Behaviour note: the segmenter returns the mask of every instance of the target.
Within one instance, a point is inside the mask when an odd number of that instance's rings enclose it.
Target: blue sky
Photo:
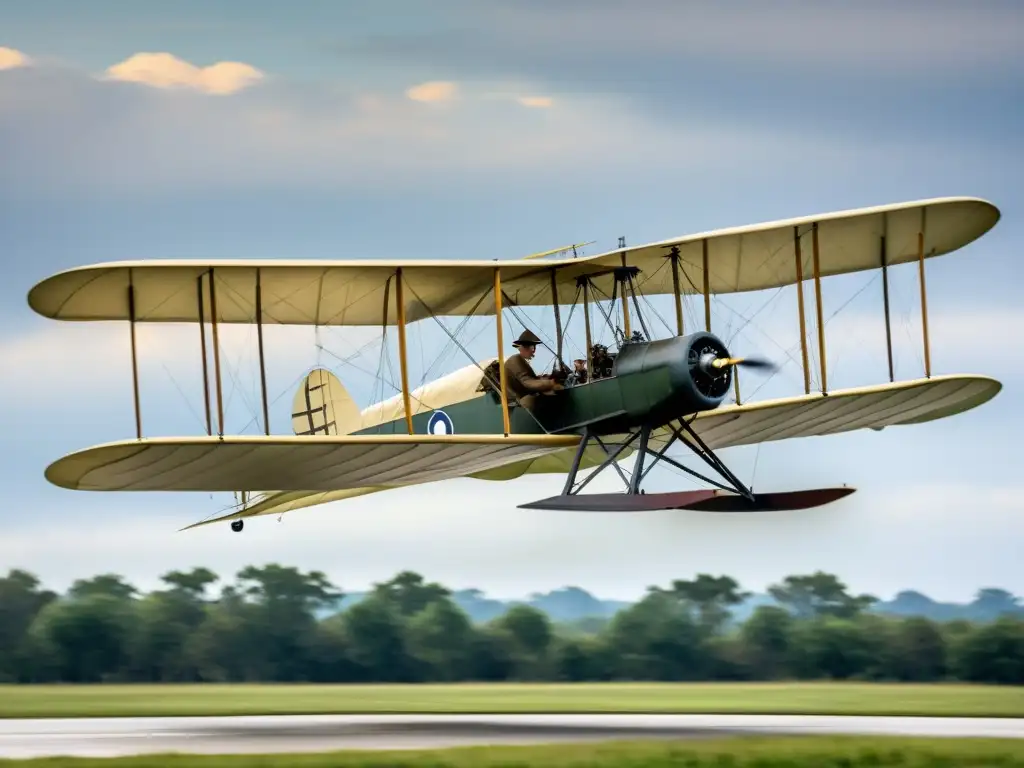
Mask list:
[[[163,571],[200,563],[229,572],[245,563],[275,560],[321,568],[352,590],[408,566],[457,586],[477,586],[506,597],[574,582],[608,596],[635,596],[646,586],[699,572],[731,573],[756,590],[793,571],[834,570],[855,588],[885,596],[910,585],[948,599],[968,599],[977,587],[995,584],[1024,594],[1019,557],[1024,521],[1016,429],[1022,417],[1021,201],[1024,9],[1017,3],[803,3],[557,2],[384,2],[370,4],[185,2],[174,5],[37,1],[0,5],[0,216],[5,277],[0,283],[0,408],[4,449],[1,566],[28,567],[58,587],[83,574],[115,569],[147,587]],[[726,451],[725,458],[745,481],[782,488],[849,482],[861,488],[851,499],[821,510],[755,519],[672,513],[594,519],[519,511],[514,505],[556,492],[559,478],[535,478],[502,485],[460,481],[259,521],[237,537],[222,527],[175,534],[177,527],[218,511],[223,498],[72,494],[46,485],[44,466],[67,451],[134,434],[125,328],[63,326],[31,315],[24,298],[32,283],[59,269],[101,260],[175,257],[508,258],[572,242],[596,240],[589,252],[714,228],[860,206],[947,195],[979,195],[999,205],[1004,217],[988,236],[959,253],[928,263],[933,370],[986,373],[1005,383],[997,401],[955,419],[917,427]],[[828,349],[831,386],[877,383],[886,378],[879,276],[855,275],[826,283]],[[143,417],[148,434],[200,433],[200,378],[194,328],[143,331]],[[779,358],[796,344],[795,293],[716,300],[713,325],[738,347]],[[294,380],[317,361],[313,334],[268,332],[275,430],[285,431]],[[892,271],[898,376],[922,374],[916,275],[912,268]],[[256,378],[245,334],[225,338],[250,400]],[[447,337],[430,320],[412,332],[414,380],[425,370],[418,350],[441,346]],[[798,393],[802,374],[791,361],[756,397]],[[370,403],[374,381],[356,369],[336,371],[362,405]],[[240,392],[231,400],[229,427],[243,429],[252,414]],[[477,322],[473,354],[490,355],[491,327]],[[339,355],[356,337],[334,329],[323,344]],[[753,324],[733,339],[736,323],[772,299]],[[468,362],[449,354],[442,373]],[[376,349],[360,365],[376,369]]]

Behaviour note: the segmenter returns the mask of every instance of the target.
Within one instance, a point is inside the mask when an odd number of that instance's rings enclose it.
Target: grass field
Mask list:
[[[0,686],[0,717],[4,718],[364,713],[532,713],[665,712],[682,713],[902,715],[1024,717],[1024,687],[835,683],[796,683],[742,684],[712,683],[706,684],[561,684],[387,685],[167,685]]]
[[[799,739],[745,738],[667,743],[650,742],[568,746],[463,748],[444,750],[238,756],[153,756],[107,759],[52,758],[36,761],[0,761],[0,767],[30,766],[52,768],[296,768],[513,768],[570,768],[574,766],[629,768],[710,768],[827,768],[834,765],[849,768],[895,766],[902,768],[1024,768],[1024,752],[1014,740],[909,739],[895,738],[838,738],[810,737]]]

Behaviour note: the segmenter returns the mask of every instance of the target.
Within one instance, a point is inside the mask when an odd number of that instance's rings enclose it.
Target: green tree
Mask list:
[[[315,611],[335,604],[343,596],[321,571],[304,573],[295,568],[271,564],[262,567],[250,566],[241,570],[237,576],[239,592],[245,595],[252,607],[247,613],[247,629],[257,641],[254,661],[261,661],[261,677],[268,680],[297,681],[307,680],[316,625]]]
[[[317,618],[337,604],[341,593],[323,574],[273,564],[241,569],[234,584],[212,594],[218,576],[204,567],[164,574],[160,587],[142,596],[125,578],[111,572],[76,581],[62,598],[44,589],[32,574],[12,569],[0,582],[0,678],[22,682],[181,681],[330,681],[401,682],[425,680],[707,680],[778,679],[786,677],[928,681],[946,678],[1004,684],[1024,684],[1024,620],[1013,615],[1017,600],[1002,590],[981,590],[977,601],[958,614],[971,618],[939,623],[918,616],[907,618],[866,610],[874,598],[851,595],[837,577],[822,573],[791,576],[771,589],[780,606],[761,607],[734,631],[725,617],[743,595],[734,579],[700,574],[691,580],[675,580],[668,589],[653,588],[640,600],[610,618],[556,624],[538,608],[519,604],[477,627],[443,587],[407,570],[376,586],[365,599],[346,610]],[[496,611],[500,604],[476,594],[477,601]]]
[[[577,682],[607,680],[615,663],[608,648],[601,638],[590,636],[582,637],[557,637],[553,646],[555,662],[555,676],[560,680],[568,682]]]
[[[515,672],[516,654],[513,640],[508,633],[492,624],[477,628],[472,637],[470,655],[471,672],[469,676],[472,680],[496,682],[510,679]]]
[[[403,571],[388,581],[374,585],[371,595],[388,602],[395,607],[402,616],[410,617],[424,610],[432,603],[449,599],[452,593],[446,588],[436,583],[426,583],[421,575],[411,571]]]
[[[162,576],[161,580],[173,590],[181,594],[186,595],[197,601],[206,600],[208,588],[219,580],[218,575],[205,567],[197,567],[187,572],[177,571],[172,571]]]
[[[945,640],[935,623],[923,617],[911,617],[893,624],[890,643],[890,648],[893,667],[891,671],[894,679],[911,682],[928,682],[943,679],[947,673],[947,652]]]
[[[973,682],[1013,685],[1024,685],[1024,621],[1004,616],[994,622],[978,628],[960,648],[961,656],[958,666],[965,678]]]
[[[124,679],[129,666],[135,620],[135,607],[133,602],[112,594],[105,594],[86,590],[82,596],[50,602],[37,616],[29,632],[39,654],[32,661],[36,674],[45,679],[52,675],[56,679],[76,683],[92,683]]]
[[[370,682],[406,682],[414,679],[406,643],[406,630],[402,616],[392,603],[377,594],[361,601],[344,612],[341,616],[348,645],[348,654],[357,669],[360,679]]]
[[[741,591],[738,583],[729,576],[716,577],[701,573],[692,580],[676,580],[672,582],[670,593],[694,609],[705,632],[709,635],[717,634],[729,619],[731,608],[749,597],[749,593]]]
[[[953,679],[963,681],[968,679],[967,671],[963,667],[966,656],[966,649],[978,628],[976,624],[966,619],[959,619],[938,624],[937,628],[941,634],[946,654],[946,658],[948,675]]]
[[[425,673],[430,679],[448,682],[466,679],[472,667],[473,628],[467,615],[449,599],[438,599],[432,601],[410,619],[407,626],[407,644],[413,658],[423,666]]]
[[[218,577],[206,568],[196,568],[189,572],[171,571],[160,578],[171,588],[152,592],[140,601],[137,610],[137,624],[133,654],[133,678],[149,681],[166,681],[183,682],[196,680],[199,674],[194,661],[183,651],[189,638],[196,632],[207,616],[206,590]]]
[[[852,618],[876,602],[877,598],[870,595],[851,596],[847,591],[847,586],[834,575],[818,571],[810,575],[797,575],[785,577],[781,585],[773,585],[769,587],[769,594],[778,602],[792,611],[800,618],[810,618],[816,616],[830,616],[838,618]]]
[[[533,679],[542,678],[547,675],[548,651],[553,638],[553,631],[551,622],[547,615],[537,609],[527,605],[515,605],[493,622],[495,628],[506,634],[510,641],[510,646],[516,677],[523,679]]]
[[[803,656],[811,676],[842,680],[863,676],[874,663],[870,641],[857,623],[851,619],[839,618],[829,615],[824,615],[807,621],[798,634],[799,642],[792,647],[794,651]]]
[[[20,681],[27,664],[26,654],[32,653],[25,645],[28,631],[39,612],[58,597],[54,592],[42,589],[39,580],[33,575],[20,569],[12,569],[0,581],[0,681]]]
[[[791,653],[791,641],[793,630],[794,618],[786,611],[776,606],[759,606],[740,629],[740,637],[748,652],[748,657],[756,676],[762,679],[772,679],[786,676],[789,670],[788,659]]]
[[[129,600],[137,596],[137,589],[132,585],[126,582],[119,574],[103,574],[84,580],[76,580],[69,589],[67,597],[74,599],[83,598],[95,595],[101,595],[123,600]]]
[[[182,649],[183,661],[195,670],[199,679],[206,682],[240,682],[272,679],[267,676],[266,659],[263,647],[264,637],[256,635],[253,630],[260,620],[253,614],[259,609],[246,601],[236,588],[229,586],[223,589],[217,603],[210,606],[203,621],[195,631],[189,635]]]
[[[616,659],[615,677],[635,680],[686,680],[699,679],[706,673],[707,659],[702,643],[702,632],[686,608],[669,592],[653,589],[640,601],[615,615],[608,632],[607,642]]]
[[[308,665],[309,679],[320,683],[339,683],[363,679],[359,668],[351,658],[350,645],[344,615],[334,614],[319,622],[308,644]]]

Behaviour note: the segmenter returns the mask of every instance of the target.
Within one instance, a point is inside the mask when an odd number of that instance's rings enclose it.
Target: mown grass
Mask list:
[[[0,686],[0,717],[11,718],[252,715],[267,714],[393,713],[600,713],[805,714],[1024,717],[1024,687],[837,683],[782,683],[748,684],[711,683],[707,684],[562,684],[392,685],[108,685]]]
[[[383,768],[568,768],[583,766],[595,768],[702,768],[709,765],[718,768],[850,768],[892,766],[903,768],[1024,768],[1024,751],[1019,740],[1000,740],[814,737],[774,739],[742,737],[709,741],[661,742],[628,742],[580,745],[509,747],[475,747],[419,751],[341,752],[317,754],[244,755],[156,755],[119,758],[54,758],[0,761],[3,767],[28,766],[54,768]]]

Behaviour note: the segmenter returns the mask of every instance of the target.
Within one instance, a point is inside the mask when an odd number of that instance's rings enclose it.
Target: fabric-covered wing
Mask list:
[[[950,375],[924,379],[834,391],[825,396],[820,393],[735,406],[727,406],[701,414],[691,426],[712,450],[795,438],[821,436],[864,429],[879,429],[890,426],[921,423],[951,416],[981,405],[997,395],[1002,385],[992,378],[975,375]],[[652,446],[665,443],[668,433],[666,429],[651,437]]]
[[[983,404],[997,395],[1001,388],[1000,382],[988,377],[973,375],[948,375],[923,379],[838,390],[823,396],[819,393],[732,406],[722,406],[712,411],[701,412],[691,425],[712,450],[794,438],[813,437],[852,431],[922,423],[958,414]],[[510,480],[526,474],[565,473],[569,471],[575,451],[570,448],[535,458],[526,459],[472,475],[477,478],[491,480]],[[603,458],[600,449],[588,448],[582,468],[597,466]],[[653,432],[650,442],[652,448],[657,449],[668,439],[669,431],[665,429]],[[631,446],[619,454],[624,461],[635,453]],[[626,436],[616,436],[608,440],[621,439]]]
[[[835,391],[826,396],[816,394],[736,406],[728,406],[700,414],[693,424],[694,429],[712,449],[805,437],[820,436],[869,428],[880,429],[888,426],[916,424],[951,416],[981,405],[998,394],[1002,384],[990,378],[972,375],[953,375],[913,381]],[[247,507],[189,527],[260,515],[278,514],[387,490],[388,486],[370,486],[355,489],[321,492],[303,491],[266,493]],[[567,473],[576,448],[566,447],[548,452],[540,456],[522,458],[465,476],[494,481],[506,481],[528,474]],[[583,468],[597,466],[604,456],[600,448],[589,447],[581,464]],[[652,435],[651,446],[656,449],[667,440],[667,430],[662,430]],[[629,447],[621,455],[624,460],[634,453]]]
[[[390,486],[368,486],[359,488],[330,491],[273,491],[264,493],[249,501],[243,509],[240,505],[224,515],[201,521],[187,527],[192,528],[236,519],[279,514],[388,490]],[[577,449],[573,447],[555,449],[538,457],[519,460],[496,467],[466,475],[471,478],[495,481],[506,481],[515,479],[527,473],[568,473]],[[591,446],[586,449],[580,463],[583,469],[599,466],[606,456],[599,447]],[[628,449],[622,453],[624,457],[633,452]]]
[[[673,294],[673,275],[667,257],[675,246],[680,258],[680,291],[696,294],[703,292],[705,244],[707,249],[707,281],[712,294],[762,290],[796,283],[794,232],[801,238],[804,261],[811,259],[812,226],[816,224],[822,277],[879,268],[881,237],[885,236],[888,264],[894,265],[918,259],[918,232],[925,221],[924,248],[926,259],[954,251],[983,235],[997,223],[1000,213],[990,202],[973,198],[944,198],[854,210],[699,233],[587,257],[558,259],[355,261],[315,260],[136,261],[100,264],[68,270],[42,281],[29,292],[30,308],[46,317],[71,321],[129,320],[129,285],[133,290],[136,320],[143,322],[199,322],[198,280],[203,276],[203,316],[211,319],[210,269],[217,296],[217,321],[224,323],[255,323],[257,283],[260,287],[263,322],[293,325],[380,326],[388,294],[386,323],[397,323],[395,272],[401,269],[407,323],[434,316],[493,315],[493,300],[484,300],[493,287],[494,269],[500,267],[503,292],[518,306],[550,306],[552,268],[562,301],[572,301],[579,276],[588,275],[598,290],[612,296],[614,288],[613,270],[625,261],[640,270],[635,286],[645,295]]]
[[[528,435],[467,435],[445,436],[421,435],[391,435],[387,436],[333,436],[148,438],[99,445],[64,457],[48,467],[46,477],[54,485],[75,490],[112,491],[259,491],[271,488],[283,491],[332,491],[377,486],[393,487],[455,478],[579,444],[577,436]]]

